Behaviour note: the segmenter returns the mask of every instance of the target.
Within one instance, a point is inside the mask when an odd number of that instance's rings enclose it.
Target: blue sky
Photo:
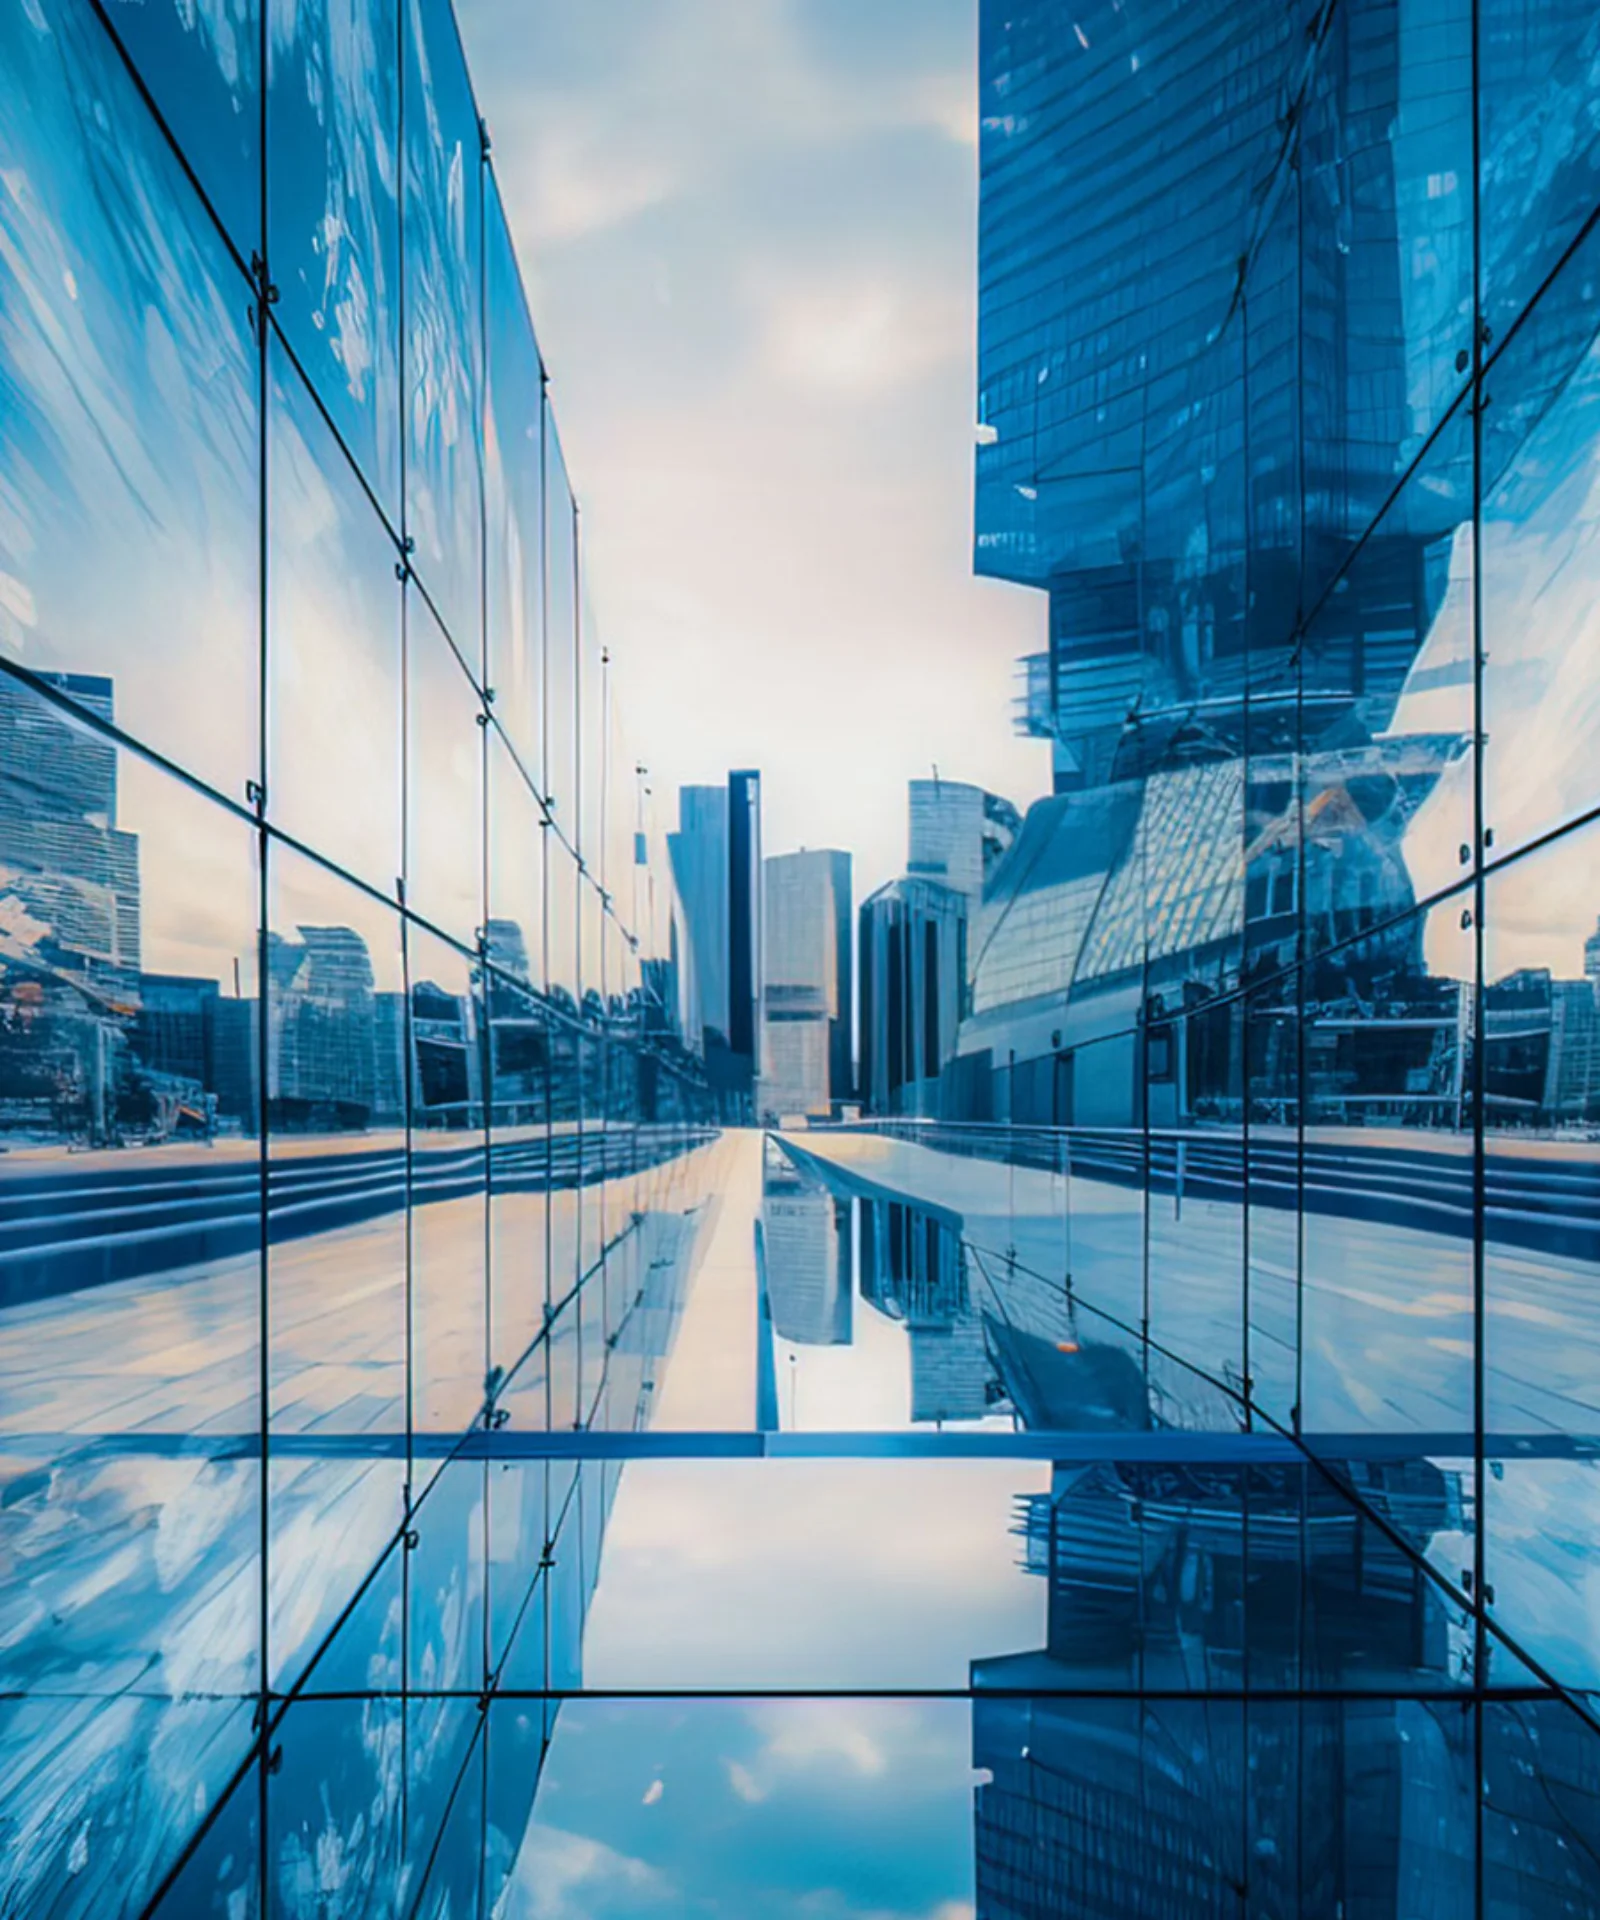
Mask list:
[[[600,8],[556,0],[459,0],[458,15],[530,293],[584,525],[594,613],[617,661],[629,732],[651,766],[658,821],[667,822],[676,785],[752,763],[765,770],[768,850],[839,843],[857,852],[859,892],[890,876],[904,861],[905,780],[929,769],[986,782],[1025,802],[1049,782],[1044,749],[1010,734],[1014,656],[1043,644],[1044,598],[970,576],[976,165],[972,0],[617,0]]]

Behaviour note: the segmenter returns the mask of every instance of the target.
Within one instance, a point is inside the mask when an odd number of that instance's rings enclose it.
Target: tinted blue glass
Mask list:
[[[410,1098],[410,1258],[412,1423],[420,1468],[437,1459],[476,1420],[485,1401],[487,1368],[487,1193],[482,990],[477,969],[464,953],[412,922],[406,931],[412,1058]]]
[[[1600,1907],[1593,1727],[1566,1700],[1551,1700],[1490,1705],[1485,1711],[1483,1730],[1483,1851],[1484,1913],[1496,1920],[1549,1912],[1587,1913]]]
[[[297,1700],[286,1715],[276,1737],[283,1758],[268,1778],[266,1794],[267,1850],[274,1913],[299,1913],[327,1898],[328,1880],[337,1872],[340,1886],[377,1889],[400,1885],[404,1867],[403,1705],[397,1698],[361,1701]]]
[[[482,670],[481,547],[482,505],[481,390],[482,165],[478,119],[449,0],[405,0],[405,179],[402,214],[405,267],[405,360],[406,532],[415,542],[414,564],[455,643],[476,674]]]
[[[411,908],[463,943],[472,943],[484,922],[484,712],[478,691],[420,595],[409,593],[406,604],[406,901]]]
[[[512,1375],[540,1333],[547,1299],[545,1234],[550,1162],[548,1119],[550,1057],[548,1016],[533,990],[493,976],[486,987],[492,1102],[490,1125],[490,1184],[491,1358],[503,1375]]]
[[[35,672],[112,677],[116,696],[85,686],[84,704],[240,801],[258,772],[257,362],[248,316],[250,296],[92,11],[53,5],[10,8],[0,29],[0,169],[13,184],[0,205],[0,652]],[[164,7],[125,10],[159,23]]]
[[[239,254],[245,261],[260,250],[261,218],[260,77],[261,0],[203,0],[203,4],[186,4],[186,0],[111,0],[106,13]]]
[[[1307,1432],[1380,1431],[1468,1435],[1473,1425],[1473,1135],[1467,1043],[1475,971],[1469,887],[1414,915],[1319,956],[1306,972],[1301,1006],[1303,1075],[1302,1426]]]
[[[1299,1042],[1301,1027],[1301,975],[1296,970],[1270,977],[1227,1015],[1239,1022],[1248,1107],[1245,1143],[1247,1208],[1244,1316],[1248,1327],[1248,1369],[1251,1402],[1282,1427],[1292,1427],[1300,1396],[1301,1149],[1300,1145],[1301,1085]]]
[[[274,1679],[294,1679],[402,1522],[406,1478],[407,1304],[405,1116],[408,1040],[399,912],[287,848],[273,845],[269,861],[267,964],[269,1431],[270,1444],[269,1625]]]
[[[1600,24],[1582,0],[1482,0],[1478,8],[1481,149],[1480,164],[1484,312],[1496,336],[1503,336],[1590,216],[1600,194],[1600,148],[1592,108],[1592,74],[1600,48]]]
[[[0,689],[0,1059],[0,1555],[9,1569],[0,1606],[0,1688],[9,1698],[0,1735],[0,1802],[29,1845],[8,1851],[6,1897],[92,1915],[128,1883],[150,1892],[191,1831],[196,1797],[217,1794],[249,1744],[250,1691],[259,1685],[261,1172],[255,1040],[258,885],[254,834],[242,821],[3,675]]]
[[[1297,805],[1284,796],[1283,818],[1259,826],[1248,852],[1247,907],[1253,950],[1282,949],[1298,928],[1308,952],[1327,947],[1457,884],[1470,870],[1474,799],[1472,419],[1463,406],[1451,415],[1311,617],[1299,655]],[[1268,765],[1259,761],[1256,782],[1265,791]]]
[[[1500,855],[1594,805],[1593,742],[1600,737],[1600,699],[1595,676],[1594,585],[1600,566],[1600,536],[1595,507],[1596,435],[1600,428],[1600,354],[1594,328],[1595,275],[1600,265],[1600,236],[1591,234],[1539,301],[1486,377],[1482,487],[1484,822]]]
[[[399,476],[399,295],[398,0],[268,0],[268,203],[272,273],[279,294],[275,315],[391,524],[400,525]]]
[[[1464,0],[1425,9],[1352,7],[1327,14],[1306,107],[1301,164],[1308,215],[1302,233],[1302,340],[1307,596],[1312,598],[1380,510],[1387,495],[1463,380],[1471,347],[1471,10]]]
[[[408,1679],[413,1689],[476,1692],[484,1683],[487,1650],[486,1511],[487,1462],[452,1458],[425,1475],[426,1492],[411,1522],[417,1538],[406,1559]]]
[[[439,1849],[464,1772],[480,1738],[481,1717],[473,1700],[414,1698],[406,1703],[404,1752],[407,1885],[419,1888],[424,1899],[432,1877],[428,1867]],[[461,1864],[453,1859],[447,1865],[442,1885],[453,1886]]]
[[[1600,1670],[1600,1649],[1583,1595],[1598,1487],[1588,1452],[1596,1426],[1594,1381],[1597,1334],[1590,1307],[1600,1266],[1600,1158],[1593,1139],[1600,1008],[1595,975],[1596,921],[1591,909],[1597,831],[1592,823],[1490,873],[1485,889],[1483,1028],[1485,1195],[1484,1246],[1486,1417],[1495,1467],[1484,1492],[1488,1538],[1486,1575],[1494,1590],[1496,1619],[1566,1684],[1592,1690]]]
[[[257,1680],[253,1609],[259,1469],[241,1448],[258,1424],[260,1169],[255,1051],[257,882],[254,834],[237,818],[0,677],[0,905],[8,930],[0,972],[0,1065],[4,1086],[3,1401],[6,1427],[36,1438],[7,1461],[6,1523],[13,1566],[32,1570],[10,1595],[6,1690],[68,1689],[86,1697],[121,1689],[134,1658],[154,1693],[243,1691]],[[197,1531],[170,1559],[155,1552],[151,1515],[182,1534],[189,1515]],[[178,1443],[183,1433],[206,1437],[191,1454]],[[104,1564],[106,1578],[85,1581],[89,1564]]]
[[[557,824],[572,850],[579,847],[578,732],[580,718],[578,670],[577,526],[575,509],[553,415],[545,411],[544,475],[545,663],[544,667],[545,729],[543,758],[545,790],[554,805]]]
[[[543,751],[543,368],[527,309],[498,182],[491,171],[485,175],[485,401],[484,432],[487,606],[486,677],[494,693],[496,716],[532,780],[540,781]]]
[[[219,1809],[215,1819],[154,1910],[166,1920],[200,1916],[213,1920],[249,1920],[262,1912],[263,1842],[260,1820],[262,1780],[261,1761],[253,1760]]]
[[[401,588],[395,577],[397,551],[315,403],[280,345],[271,343],[267,681],[268,813],[274,824],[387,895],[394,896],[401,865]]]

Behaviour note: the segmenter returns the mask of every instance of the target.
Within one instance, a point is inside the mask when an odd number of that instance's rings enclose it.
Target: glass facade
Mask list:
[[[1594,1608],[1600,1273],[1600,356],[1600,26],[1571,0],[981,0],[976,568],[1045,595],[1048,647],[1025,662],[1022,728],[1049,744],[1051,793],[1026,810],[960,781],[912,781],[907,869],[850,913],[849,854],[765,852],[760,770],[679,790],[676,833],[658,836],[585,573],[585,543],[498,175],[449,0],[0,0],[0,1915],[625,1919],[698,1913],[750,1920],[1222,1920],[1600,1920],[1600,1629]]]
[[[1437,1620],[1408,1615],[1405,1664],[1460,1689],[1461,1709],[1295,1703],[1297,1767],[1374,1838],[1387,1821],[1465,1864],[1459,1885],[1414,1852],[1381,1898],[1334,1889],[1330,1826],[1298,1829],[1293,1863],[1254,1795],[1285,1763],[1253,1698],[1230,1733],[1213,1697],[1202,1733],[1149,1698],[1164,1683],[1117,1626],[1137,1698],[1110,1711],[979,1709],[994,1783],[979,1790],[979,1912],[1595,1912],[1593,1871],[1566,1872],[1564,1839],[1544,1839],[1502,1817],[1507,1758],[1547,1786],[1600,1765],[1592,1706],[1600,1647],[1580,1587],[1594,1548],[1590,1297],[1600,1265],[1600,875],[1590,532],[1600,441],[1585,400],[1596,362],[1592,10],[1347,0],[1329,6],[996,4],[982,6],[976,567],[1048,594],[1049,653],[1028,661],[1022,729],[1051,742],[1054,794],[1034,806],[975,909],[959,1049],[920,1114],[823,1147],[833,1178],[942,1210],[967,1275],[995,1290],[985,1329],[1007,1404],[1077,1428],[1090,1404],[1116,1428],[1283,1439],[1314,1469],[1296,1498],[1302,1542],[1331,1497]],[[1116,1610],[1086,1576],[1051,1657],[1070,1666]],[[1214,1498],[1270,1537],[1285,1486],[1247,1476]],[[1246,1574],[1236,1679],[1278,1670],[1249,1621],[1278,1576]],[[1113,1540],[1061,1508],[1036,1515],[1041,1556]],[[1280,1601],[1314,1638],[1324,1566],[1304,1562]],[[1238,1811],[1237,1836],[1200,1835],[1180,1812],[1185,1795]],[[1090,1847],[1062,1810],[1136,1835],[1145,1856]],[[1387,1784],[1370,1820],[1348,1768],[1364,1749]],[[1342,1684],[1300,1641],[1299,1685],[1329,1696]],[[1160,1495],[1118,1470],[1134,1521],[1146,1525]],[[1178,1895],[1195,1876],[1245,1889],[1237,1904]],[[1079,1381],[1090,1329],[1108,1354],[1088,1403]],[[1576,64],[1534,95],[1523,76],[1564,49]],[[1360,1659],[1384,1668],[1376,1597]],[[1171,1899],[1156,1898],[1153,1853],[1171,1853]]]
[[[0,1255],[0,1908],[19,1914],[348,1912],[358,1886],[386,1912],[489,1910],[526,1821],[554,1713],[488,1714],[500,1683],[539,1697],[573,1666],[609,1498],[605,1479],[548,1454],[551,1431],[641,1425],[703,1197],[705,1078],[648,1000],[651,889],[632,885],[635,759],[606,745],[607,667],[579,619],[577,521],[498,188],[449,7],[436,1],[124,7],[28,0],[0,14]],[[608,813],[631,823],[623,854],[604,845]]]

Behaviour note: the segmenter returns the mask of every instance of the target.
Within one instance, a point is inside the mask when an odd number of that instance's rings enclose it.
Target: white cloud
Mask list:
[[[462,22],[583,512],[594,621],[618,667],[613,683],[633,751],[651,767],[657,821],[671,821],[677,785],[752,764],[763,767],[767,846],[840,845],[854,850],[859,895],[903,866],[906,781],[931,765],[1026,801],[1049,783],[1046,751],[1010,731],[1014,657],[1044,644],[1044,596],[971,578],[975,302],[972,29],[965,6],[906,6],[891,31],[882,12],[801,6],[797,0],[619,0],[610,8],[574,9],[555,0],[463,0]]]
[[[736,1797],[747,1804],[758,1804],[767,1797],[767,1789],[760,1784],[749,1770],[739,1762],[729,1760],[726,1764],[730,1787]]]
[[[603,1901],[629,1895],[645,1895],[660,1899],[666,1912],[672,1884],[658,1870],[599,1841],[536,1822],[528,1828],[512,1878],[498,1909],[498,1920],[591,1920]]]

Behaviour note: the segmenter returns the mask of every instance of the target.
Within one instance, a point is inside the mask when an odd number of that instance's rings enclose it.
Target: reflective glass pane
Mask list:
[[[412,1423],[420,1467],[441,1455],[477,1418],[484,1402],[487,1367],[487,1222],[482,993],[477,969],[466,955],[412,922],[407,927],[407,949],[411,1035],[410,1238],[412,1328]]]
[[[0,674],[0,1263],[0,1690],[9,1700],[0,1732],[0,1803],[31,1841],[7,1852],[7,1895],[26,1908],[39,1898],[88,1916],[134,1885],[147,1898],[207,1804],[245,1756],[259,1681],[261,1165],[259,1139],[256,834],[245,822]]]
[[[1249,1108],[1245,1148],[1247,1209],[1244,1313],[1248,1324],[1248,1371],[1251,1401],[1282,1427],[1291,1427],[1300,1395],[1300,1282],[1301,1208],[1299,1127],[1301,1080],[1299,1037],[1301,1029],[1300,974],[1293,971],[1269,978],[1240,1004]]]
[[[267,1849],[273,1913],[300,1914],[325,1899],[331,1861],[336,1861],[340,1887],[363,1890],[370,1899],[401,1884],[403,1871],[404,1707],[397,1696],[350,1700],[299,1700],[287,1712],[276,1738],[281,1757],[266,1781]]]
[[[1600,1911],[1600,1813],[1596,1787],[1597,1743],[1600,1733],[1565,1700],[1547,1699],[1485,1706],[1483,1726],[1483,1911],[1487,1920],[1516,1920],[1545,1913],[1590,1916]]]
[[[263,1781],[260,1760],[252,1760],[154,1911],[166,1920],[252,1920],[262,1912],[263,1840],[260,1821]]]
[[[405,74],[403,236],[405,265],[406,471],[405,530],[415,544],[414,563],[444,624],[475,673],[482,673],[481,596],[482,463],[480,438],[482,219],[482,161],[478,118],[449,0],[404,0]]]
[[[484,712],[478,692],[425,603],[414,593],[407,596],[406,639],[406,901],[410,907],[462,943],[473,943],[484,922]]]
[[[199,7],[181,0],[112,0],[105,12],[242,258],[260,251],[261,164],[260,135],[260,45],[262,0],[216,0]]]
[[[394,545],[297,372],[274,340],[269,499],[268,638],[268,813],[275,825],[391,897],[401,869],[401,598]]]
[[[1467,1061],[1474,976],[1470,888],[1435,906],[1319,956],[1307,969],[1302,1002],[1304,1085],[1301,1426],[1306,1432],[1411,1431],[1470,1436],[1473,1420],[1473,1131]],[[1452,1451],[1471,1453],[1460,1439]]]
[[[488,1536],[486,1528],[488,1462],[464,1457],[437,1461],[419,1457],[419,1475],[424,1491],[410,1522],[416,1539],[406,1555],[408,1685],[417,1689],[475,1693],[483,1686],[486,1670],[488,1621],[485,1559]],[[430,1440],[419,1431],[419,1451]]]
[[[270,256],[278,297],[275,316],[392,525],[399,526],[399,321],[399,0],[268,0],[268,127]]]
[[[270,854],[267,1036],[270,1389],[270,1591],[273,1674],[280,1682],[294,1678],[402,1523],[407,1472],[406,999],[399,912],[293,851],[274,843]]]
[[[1498,1622],[1565,1683],[1592,1690],[1600,1679],[1600,1643],[1586,1599],[1585,1572],[1600,1491],[1591,1455],[1600,1424],[1595,1382],[1599,1335],[1592,1306],[1600,1269],[1600,1157],[1593,1142],[1600,1111],[1600,947],[1594,915],[1598,829],[1591,823],[1491,872],[1485,884],[1483,1024],[1485,1380],[1492,1474],[1484,1489],[1490,1582]]]
[[[1595,804],[1594,745],[1600,737],[1600,687],[1596,674],[1595,583],[1600,574],[1600,514],[1596,484],[1600,421],[1600,348],[1594,321],[1595,274],[1600,270],[1600,234],[1590,234],[1486,375],[1482,486],[1484,825],[1495,855],[1502,855]]]
[[[572,850],[579,845],[578,740],[579,715],[578,654],[577,522],[575,509],[553,414],[546,408],[544,420],[545,726],[543,760],[544,789],[554,804],[557,823]]]
[[[53,4],[9,8],[0,29],[0,170],[11,183],[0,207],[0,653],[37,673],[56,676],[63,691],[241,802],[259,771],[256,353],[249,316],[250,293],[157,131],[93,10]],[[117,9],[183,38],[170,6]]]
[[[1308,624],[1300,655],[1298,805],[1258,833],[1250,848],[1248,911],[1264,932],[1299,923],[1308,952],[1342,941],[1467,877],[1473,836],[1473,604],[1471,499],[1472,421],[1465,407],[1451,416]]]
[[[1600,194],[1600,146],[1593,113],[1592,76],[1600,50],[1600,24],[1583,0],[1478,0],[1480,168],[1484,311],[1495,335],[1503,336],[1593,211]]]
[[[1302,401],[1305,448],[1305,603],[1311,603],[1378,514],[1389,492],[1466,378],[1471,346],[1472,177],[1471,10],[1467,0],[1423,8],[1337,9],[1326,15],[1304,110],[1302,145]]]
[[[497,182],[491,170],[486,175],[485,228],[485,398],[484,437],[487,555],[487,683],[494,692],[496,716],[534,782],[541,778],[543,743],[543,367],[524,299],[520,275]]]

